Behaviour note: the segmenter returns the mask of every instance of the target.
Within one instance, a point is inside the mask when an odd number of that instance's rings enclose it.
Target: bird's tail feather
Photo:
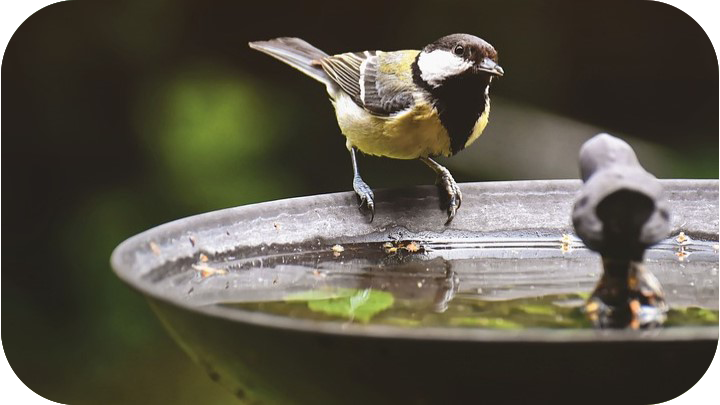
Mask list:
[[[249,46],[253,49],[260,51],[288,64],[309,76],[327,85],[333,85],[332,79],[325,73],[318,60],[330,56],[301,39],[289,37],[282,37],[266,41],[261,41],[249,42]]]

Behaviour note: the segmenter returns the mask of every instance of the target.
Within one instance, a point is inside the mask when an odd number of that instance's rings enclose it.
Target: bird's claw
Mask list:
[[[445,225],[449,225],[455,217],[457,210],[461,206],[462,200],[462,194],[457,184],[450,173],[438,176],[438,182],[445,192],[447,197],[447,208],[448,218]]]
[[[371,215],[370,222],[372,222],[374,218],[375,208],[374,199],[374,195],[372,191],[368,185],[359,177],[355,177],[353,181],[353,186],[354,190],[358,197],[360,201],[359,208],[362,211],[369,211]]]

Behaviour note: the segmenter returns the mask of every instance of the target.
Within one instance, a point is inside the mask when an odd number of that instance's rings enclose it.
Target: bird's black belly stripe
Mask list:
[[[487,103],[485,90],[489,83],[488,77],[469,74],[447,79],[441,86],[431,91],[434,104],[439,113],[440,120],[450,136],[452,154],[456,153],[463,149],[481,115],[485,110]]]

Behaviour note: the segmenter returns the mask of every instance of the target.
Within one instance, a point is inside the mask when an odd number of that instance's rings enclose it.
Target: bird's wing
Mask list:
[[[411,65],[418,51],[399,51],[395,52],[365,51],[366,52],[347,53],[331,56],[321,59],[321,65],[330,78],[338,84],[344,92],[348,94],[356,104],[375,115],[382,116],[388,116],[411,107],[414,102]]]

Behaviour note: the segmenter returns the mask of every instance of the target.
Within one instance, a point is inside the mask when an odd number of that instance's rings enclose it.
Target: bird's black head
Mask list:
[[[441,38],[425,47],[418,55],[412,66],[414,83],[427,91],[429,100],[437,111],[441,122],[450,137],[451,145],[451,153],[455,154],[466,147],[489,102],[488,90],[493,77],[504,75],[503,69],[497,64],[498,56],[494,48],[484,40],[468,34],[453,34]]]
[[[420,76],[425,83],[432,87],[438,87],[446,80],[456,76],[469,74],[486,76],[490,78],[494,76],[502,76],[505,71],[497,64],[498,56],[494,47],[482,39],[468,34],[452,34],[441,38],[426,46],[419,55],[417,61],[417,69]]]

